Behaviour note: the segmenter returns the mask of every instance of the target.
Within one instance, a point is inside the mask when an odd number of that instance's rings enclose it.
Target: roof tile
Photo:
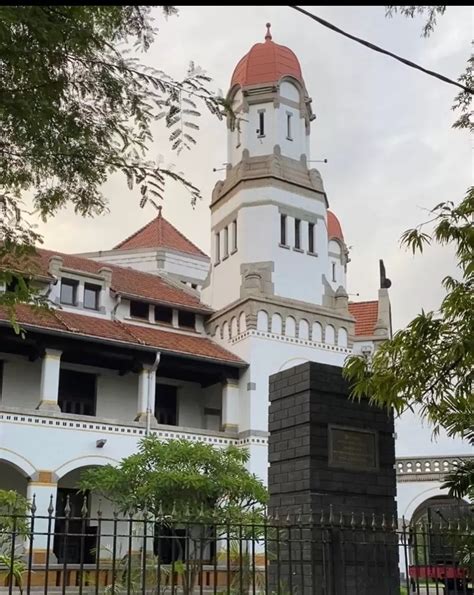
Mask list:
[[[374,334],[375,328],[378,318],[378,301],[365,301],[363,302],[355,302],[349,303],[349,312],[356,319],[355,330],[355,336],[369,336]]]

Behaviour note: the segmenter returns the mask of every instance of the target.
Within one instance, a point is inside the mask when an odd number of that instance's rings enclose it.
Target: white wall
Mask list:
[[[30,363],[27,358],[16,357],[6,354],[1,357],[4,361],[3,374],[3,383],[1,400],[1,404],[10,407],[19,407],[27,409],[35,409],[39,403],[40,399],[41,365],[40,359]]]

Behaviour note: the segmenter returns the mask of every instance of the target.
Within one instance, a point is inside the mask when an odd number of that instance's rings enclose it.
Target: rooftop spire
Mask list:
[[[265,40],[272,40],[272,36],[270,31],[271,25],[272,24],[268,22],[266,23],[267,31],[265,36]]]

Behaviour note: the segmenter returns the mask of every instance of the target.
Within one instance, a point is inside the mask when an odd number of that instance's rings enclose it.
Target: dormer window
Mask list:
[[[332,281],[335,282],[336,282],[336,263],[333,262],[332,265]]]
[[[301,222],[299,219],[295,219],[295,249],[300,249],[301,247],[301,241],[300,234]]]
[[[99,299],[100,295],[101,287],[95,284],[85,283],[84,288],[84,300],[83,302],[84,308],[96,310],[100,309],[99,308]]]
[[[130,317],[137,318],[147,320],[149,319],[149,305],[148,303],[132,300],[130,302]]]
[[[71,279],[65,278],[61,279],[60,300],[61,304],[76,306],[77,302],[77,295],[78,281]]]
[[[193,312],[179,310],[178,315],[178,323],[180,328],[181,327],[195,330],[195,322],[196,324],[195,315]]]
[[[171,308],[163,306],[155,306],[154,310],[155,322],[159,322],[167,324],[172,324],[172,315],[173,313]]]

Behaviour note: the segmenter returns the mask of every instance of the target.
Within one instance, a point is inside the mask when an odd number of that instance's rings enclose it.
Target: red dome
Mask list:
[[[300,64],[294,52],[287,47],[273,43],[270,31],[270,24],[267,22],[267,32],[264,43],[257,43],[250,50],[239,62],[236,67],[232,76],[231,83],[231,88],[235,85],[246,86],[267,83],[275,83],[279,81],[281,77],[288,75],[293,76],[304,85]]]
[[[331,239],[335,238],[344,241],[343,233],[342,230],[341,225],[338,219],[335,214],[328,210],[327,213],[327,220],[328,238]]]

